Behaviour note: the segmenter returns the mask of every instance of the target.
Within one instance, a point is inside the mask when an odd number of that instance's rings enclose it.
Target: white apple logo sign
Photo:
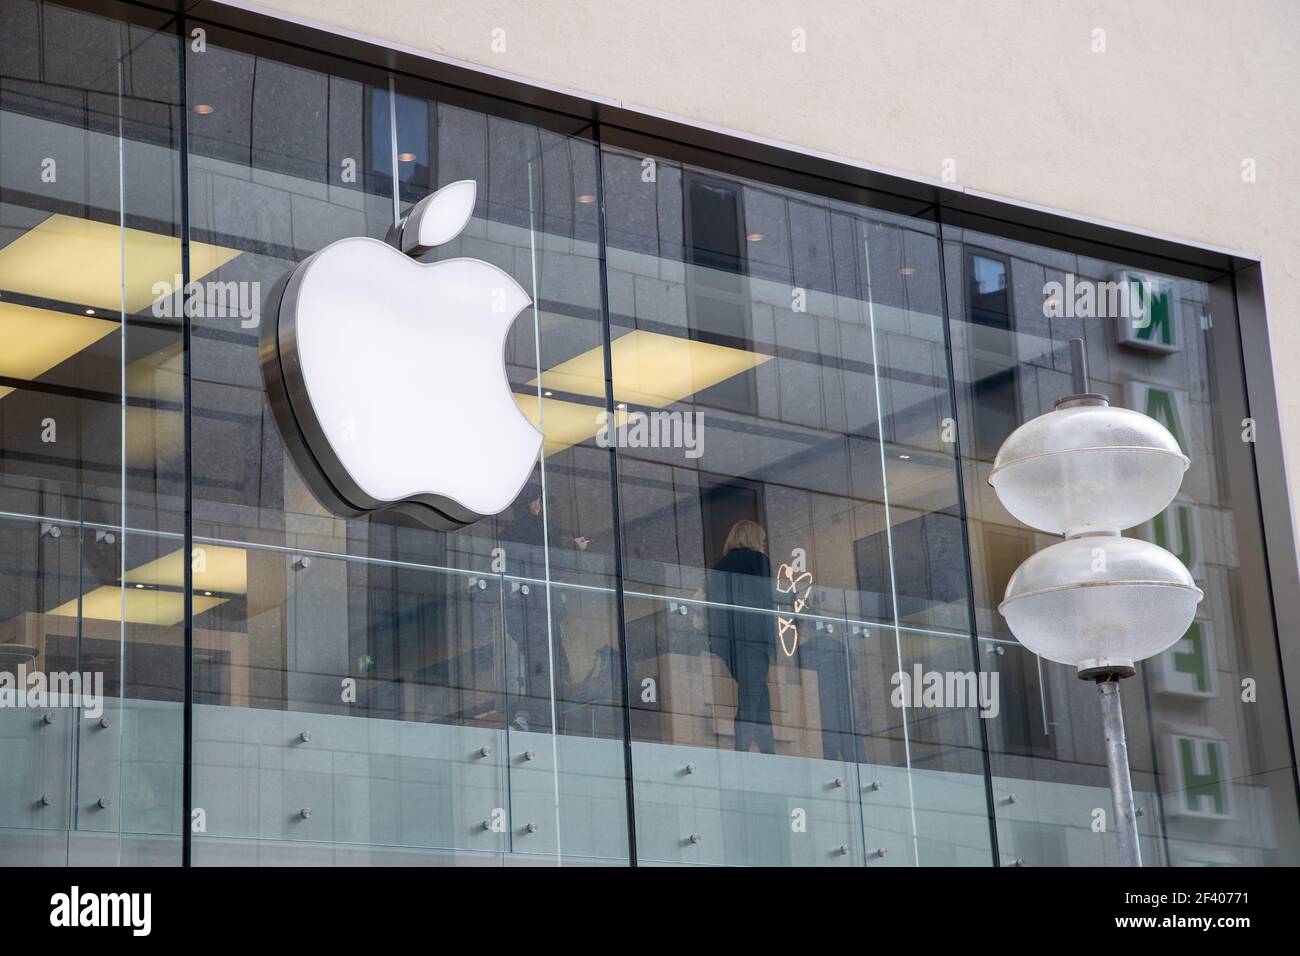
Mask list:
[[[389,509],[402,511],[437,529],[450,530],[502,511],[514,500],[530,475],[544,438],[516,405],[505,374],[504,342],[516,315],[532,302],[516,281],[495,265],[467,257],[424,263],[413,258],[458,236],[469,220],[475,204],[476,182],[465,180],[448,185],[418,203],[384,242],[363,236],[335,241],[299,264],[283,283],[273,322],[263,323],[261,358],[273,410],[288,449],[313,492],[331,509],[348,516]]]

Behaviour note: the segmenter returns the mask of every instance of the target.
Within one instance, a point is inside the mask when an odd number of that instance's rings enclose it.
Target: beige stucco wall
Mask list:
[[[241,5],[274,10],[554,84],[937,179],[951,158],[958,184],[1165,234],[1241,250],[1263,257],[1295,501],[1300,501],[1300,375],[1288,368],[1300,344],[1300,0],[617,0],[269,0]],[[804,30],[806,52],[792,51],[792,32]],[[1254,159],[1256,182],[1243,182],[1242,163]],[[1105,30],[1105,52],[1093,52],[1095,29]],[[504,30],[504,51],[493,51],[494,30]]]

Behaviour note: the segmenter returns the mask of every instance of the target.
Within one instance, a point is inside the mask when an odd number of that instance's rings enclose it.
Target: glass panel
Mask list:
[[[206,831],[194,841],[196,863],[281,863],[375,865],[423,862],[450,864],[510,848],[509,752],[500,720],[504,682],[498,649],[502,642],[500,578],[396,562],[293,553],[274,548],[238,549],[249,582],[248,593],[220,604],[195,625],[195,654],[206,684],[196,689],[194,763],[195,805],[205,811]],[[269,706],[264,689],[271,678],[301,688],[294,707]],[[323,699],[326,687],[334,692],[334,704],[300,702],[314,690]],[[232,546],[197,543],[211,559]],[[475,656],[487,657],[486,666],[468,666]]]
[[[638,854],[640,862],[775,866],[860,866],[864,859],[861,809],[857,800],[860,767],[846,754],[837,757],[822,750],[821,740],[831,734],[822,716],[835,695],[818,681],[826,675],[842,680],[845,660],[831,647],[847,628],[844,619],[793,613],[778,616],[773,609],[724,610],[721,603],[628,595],[628,616],[662,622],[660,653],[632,666],[633,687],[641,686],[634,745]],[[731,641],[729,664],[703,648],[720,629],[707,624],[725,614],[741,618],[736,630],[756,638]],[[804,642],[795,657],[769,653],[756,639],[761,636]],[[769,736],[779,758],[714,743],[748,733],[753,747],[766,746]],[[765,698],[771,718],[758,721],[754,701],[741,699],[741,692]],[[762,681],[765,693],[754,694],[752,684]]]
[[[501,116],[502,104],[403,78],[390,93],[389,77],[287,48],[252,42],[212,27],[205,55],[189,57],[189,97],[196,113],[190,161],[192,238],[237,249],[219,278],[250,294],[260,313],[196,318],[194,335],[195,541],[218,566],[236,568],[234,588],[195,625],[196,739],[212,744],[212,761],[195,780],[195,802],[207,813],[208,829],[195,837],[196,862],[343,860],[449,863],[505,852],[545,858],[627,861],[621,669],[614,604],[614,554],[609,453],[593,444],[602,400],[556,401],[538,385],[546,366],[600,352],[601,339],[594,147],[539,116]],[[506,379],[520,409],[545,435],[543,457],[506,511],[453,532],[434,529],[398,511],[346,517],[318,498],[322,478],[289,450],[264,390],[258,338],[275,318],[276,286],[300,260],[336,240],[353,236],[386,237],[394,223],[394,170],[401,214],[436,189],[469,178],[477,186],[474,212],[461,234],[420,257],[425,265],[465,256],[496,266],[523,289],[533,304],[519,314],[505,341]],[[302,766],[301,794],[275,776],[247,777],[231,792],[218,769],[242,758],[279,766],[291,753]],[[369,732],[410,741],[396,761],[368,759],[352,745]],[[227,749],[258,736],[257,758]],[[389,820],[394,785],[401,800],[399,821]],[[425,440],[417,418],[410,440]]]
[[[505,750],[509,764],[509,809],[513,852],[584,865],[627,862],[627,796],[617,648],[611,644],[617,628],[615,597],[609,589],[552,582],[549,593],[544,580],[507,575],[502,581],[507,713],[512,715],[505,728]],[[555,692],[549,693],[553,673]]]
[[[643,859],[735,863],[988,863],[990,858],[983,763],[975,707],[895,696],[899,671],[973,673],[936,230],[928,221],[610,147],[604,153],[613,380],[625,559],[628,661],[636,762],[638,851]],[[735,768],[703,797],[683,765]],[[856,829],[846,836],[839,808],[809,824],[810,800],[847,804]],[[764,797],[726,796],[726,782],[760,778]]]
[[[0,658],[46,680],[51,692],[39,721],[24,709],[0,709],[4,742],[33,773],[12,775],[14,790],[0,832],[9,861],[95,864],[179,863],[180,858],[184,591],[180,581],[150,572],[159,557],[180,548],[183,525],[183,396],[180,386],[181,326],[170,297],[183,270],[180,206],[179,45],[166,16],[122,9],[114,19],[49,4],[4,0],[5,54],[0,63],[0,181],[0,505],[9,542],[0,625]]]
[[[1192,627],[1177,645],[1140,666],[1138,677],[1121,685],[1145,865],[1258,865],[1294,860],[1300,847],[1290,752],[1272,744],[1284,726],[1274,632],[1268,614],[1264,575],[1245,571],[1263,555],[1249,444],[1241,440],[1244,403],[1235,314],[1230,296],[1213,291],[1224,280],[1155,261],[1101,259],[1051,243],[1008,239],[987,223],[943,227],[948,272],[967,280],[947,285],[961,416],[976,606],[983,660],[1001,678],[1002,710],[989,726],[999,843],[1004,863],[1020,861],[1030,865],[1114,865],[1117,861],[1097,691],[1065,666],[1039,659],[1018,645],[996,608],[1013,571],[1027,556],[1055,540],[1020,525],[1002,509],[987,482],[993,454],[1008,433],[1071,391],[1068,339],[1084,338],[1093,390],[1117,405],[1150,414],[1169,428],[1192,461],[1177,499],[1160,517],[1125,534],[1151,540],[1180,556],[1205,594]]]
[[[627,862],[626,761],[623,740],[621,661],[615,605],[615,541],[609,454],[594,442],[604,403],[599,248],[597,240],[597,166],[595,145],[574,133],[582,124],[524,110],[507,110],[489,99],[402,78],[397,84],[396,138],[402,212],[431,191],[465,179],[476,182],[476,216],[459,237],[422,257],[425,262],[467,256],[494,264],[518,279],[532,303],[517,316],[505,346],[506,377],[518,407],[544,435],[540,461],[513,504],[493,521],[466,528],[461,537],[476,536],[505,580],[502,584],[507,733],[511,760],[512,851],[586,862]],[[547,388],[546,370],[578,367],[580,376],[597,373],[578,388]]]
[[[18,676],[33,672],[46,673],[67,655],[67,646],[76,644],[77,620],[43,612],[69,603],[75,609],[80,577],[81,539],[76,522],[43,521],[35,511],[50,498],[34,487],[27,491],[10,486],[14,453],[5,446],[6,498],[9,508],[29,502],[30,514],[7,513],[0,525],[0,554],[4,555],[0,666],[15,682],[3,692],[5,705],[0,711],[0,736],[5,772],[0,778],[0,800],[4,809],[0,822],[6,860],[18,865],[63,865],[68,861],[71,832],[74,824],[72,745],[77,726],[76,711],[59,708],[27,709],[15,692]],[[0,402],[0,415],[7,411],[6,405],[21,392],[17,389]],[[33,392],[32,400],[39,401],[42,394]]]

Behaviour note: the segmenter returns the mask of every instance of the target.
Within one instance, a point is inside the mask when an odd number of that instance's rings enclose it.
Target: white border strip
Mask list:
[[[622,100],[544,82],[340,27],[321,21],[282,12],[248,0],[207,0],[212,3],[389,50],[405,55],[536,89],[622,110],[817,160],[1007,205],[1018,209],[1037,212],[1096,227],[1113,229],[1141,240],[1164,242],[1202,251],[1257,262],[1263,261],[1260,255],[1213,244],[1141,229],[1125,224],[1039,204],[862,161],[689,118]],[[186,14],[202,17],[202,11],[192,15],[193,7]]]

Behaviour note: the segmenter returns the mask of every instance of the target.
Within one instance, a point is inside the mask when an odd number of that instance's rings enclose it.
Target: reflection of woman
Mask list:
[[[775,619],[771,614],[775,597],[770,563],[766,553],[766,535],[762,527],[753,521],[741,520],[734,525],[725,541],[724,556],[712,567],[707,586],[710,639],[714,651],[726,664],[737,684],[737,710],[735,724],[735,745],[737,750],[748,751],[755,742],[762,753],[775,753],[767,679],[776,643]],[[752,608],[756,611],[745,611],[740,608]]]

